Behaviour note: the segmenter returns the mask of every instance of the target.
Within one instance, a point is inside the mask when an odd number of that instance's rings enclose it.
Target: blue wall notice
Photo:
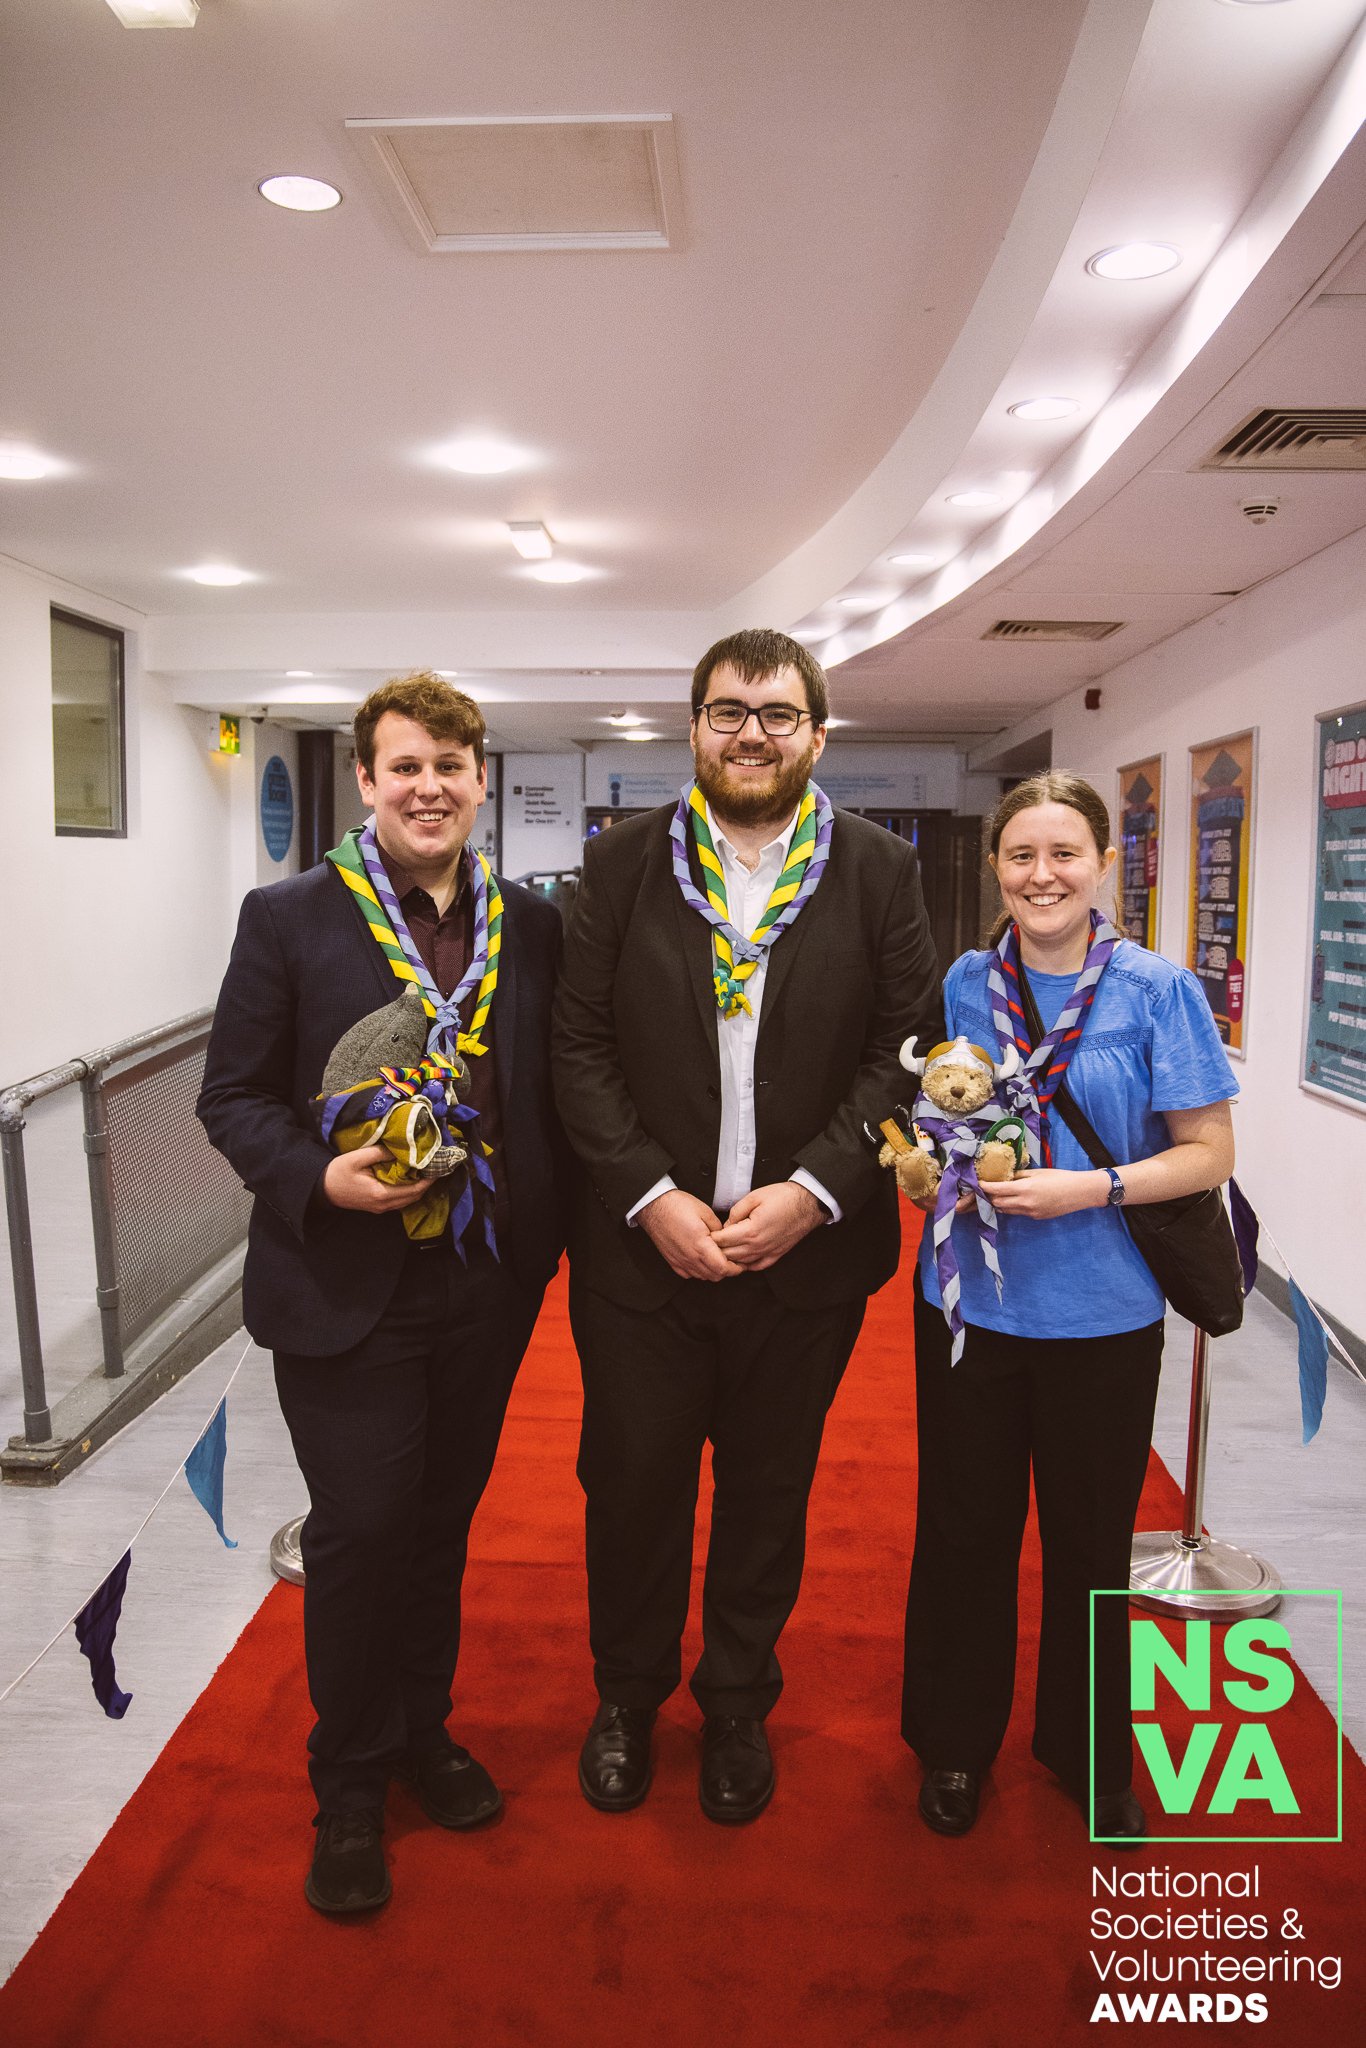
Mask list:
[[[266,848],[272,860],[280,863],[286,858],[292,841],[294,822],[294,802],[291,779],[287,765],[278,755],[273,755],[267,762],[262,774],[259,804],[261,830]]]

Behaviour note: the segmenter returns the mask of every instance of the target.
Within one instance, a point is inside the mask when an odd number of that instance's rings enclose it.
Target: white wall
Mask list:
[[[1051,724],[1053,765],[1082,773],[1103,793],[1114,814],[1118,767],[1156,752],[1165,754],[1160,926],[1161,951],[1184,962],[1188,919],[1189,747],[1256,725],[1259,735],[1247,996],[1246,1059],[1233,1062],[1244,1093],[1236,1113],[1238,1177],[1307,1292],[1356,1333],[1366,1333],[1366,1258],[1362,1254],[1362,1189],[1366,1184],[1366,1115],[1307,1093],[1300,1086],[1315,825],[1316,715],[1366,700],[1366,534],[1361,532],[1105,676],[1100,711],[1086,712],[1080,690],[1056,704],[1035,725]]]
[[[138,614],[17,565],[0,560],[0,702],[4,705],[7,761],[5,883],[0,893],[0,956],[4,963],[4,993],[0,1003],[0,1087],[214,999],[236,913],[227,855],[232,764],[210,756],[207,715],[176,707],[160,679],[142,674],[139,657]],[[52,603],[127,630],[128,836],[124,839],[58,838],[54,830],[49,608]]]

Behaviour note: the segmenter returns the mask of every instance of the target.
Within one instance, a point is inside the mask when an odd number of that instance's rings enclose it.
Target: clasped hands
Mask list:
[[[636,1219],[674,1272],[683,1278],[718,1281],[749,1271],[761,1271],[769,1267],[825,1220],[825,1211],[814,1195],[798,1182],[786,1181],[751,1190],[735,1203],[724,1225],[706,1202],[679,1189],[665,1191],[640,1212]]]

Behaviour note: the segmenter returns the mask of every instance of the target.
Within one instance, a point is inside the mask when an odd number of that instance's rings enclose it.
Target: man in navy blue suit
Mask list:
[[[255,1198],[243,1286],[246,1327],[274,1355],[277,1390],[311,1500],[303,1531],[305,1652],[316,1723],[308,1743],[318,1814],[306,1895],[319,1911],[344,1915],[383,1905],[391,1889],[380,1837],[388,1777],[403,1775],[428,1816],[450,1829],[474,1826],[496,1814],[502,1798],[487,1771],[446,1732],[460,1634],[460,1590],[470,1522],[491,1471],[509,1393],[563,1243],[562,1147],[547,1074],[549,1013],[560,944],[559,914],[543,900],[494,876],[468,840],[486,789],[483,717],[472,699],[428,673],[385,684],[355,716],[358,783],[374,818],[312,870],[246,896],[209,1046],[199,1116]],[[429,1184],[388,1185],[375,1176],[388,1157],[377,1144],[338,1153],[321,1139],[316,1104],[327,1059],[341,1034],[416,983],[432,1020],[428,1051],[463,1057],[477,1123],[463,1127],[489,1168],[435,1240],[408,1236],[403,1216]]]

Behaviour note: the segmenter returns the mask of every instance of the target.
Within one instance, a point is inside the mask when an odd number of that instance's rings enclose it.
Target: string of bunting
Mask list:
[[[1264,1234],[1284,1272],[1298,1334],[1298,1363],[1303,1444],[1308,1444],[1320,1428],[1327,1391],[1327,1365],[1330,1346],[1358,1379],[1366,1381],[1365,1375],[1312,1301],[1298,1285],[1282,1250],[1253,1208],[1235,1179],[1228,1183],[1230,1215],[1242,1269],[1245,1295],[1253,1289],[1259,1268],[1258,1239]]]
[[[226,1451],[226,1400],[253,1344],[249,1337],[217,1402],[185,1459],[179,1464],[126,1545],[120,1558],[80,1608],[68,1618],[29,1663],[0,1693],[0,1704],[12,1694],[72,1627],[75,1631],[78,1647],[90,1663],[92,1690],[107,1716],[118,1720],[125,1714],[133,1696],[118,1686],[113,1649],[134,1547],[182,1474],[228,1549],[237,1547],[224,1528],[223,1492]]]

